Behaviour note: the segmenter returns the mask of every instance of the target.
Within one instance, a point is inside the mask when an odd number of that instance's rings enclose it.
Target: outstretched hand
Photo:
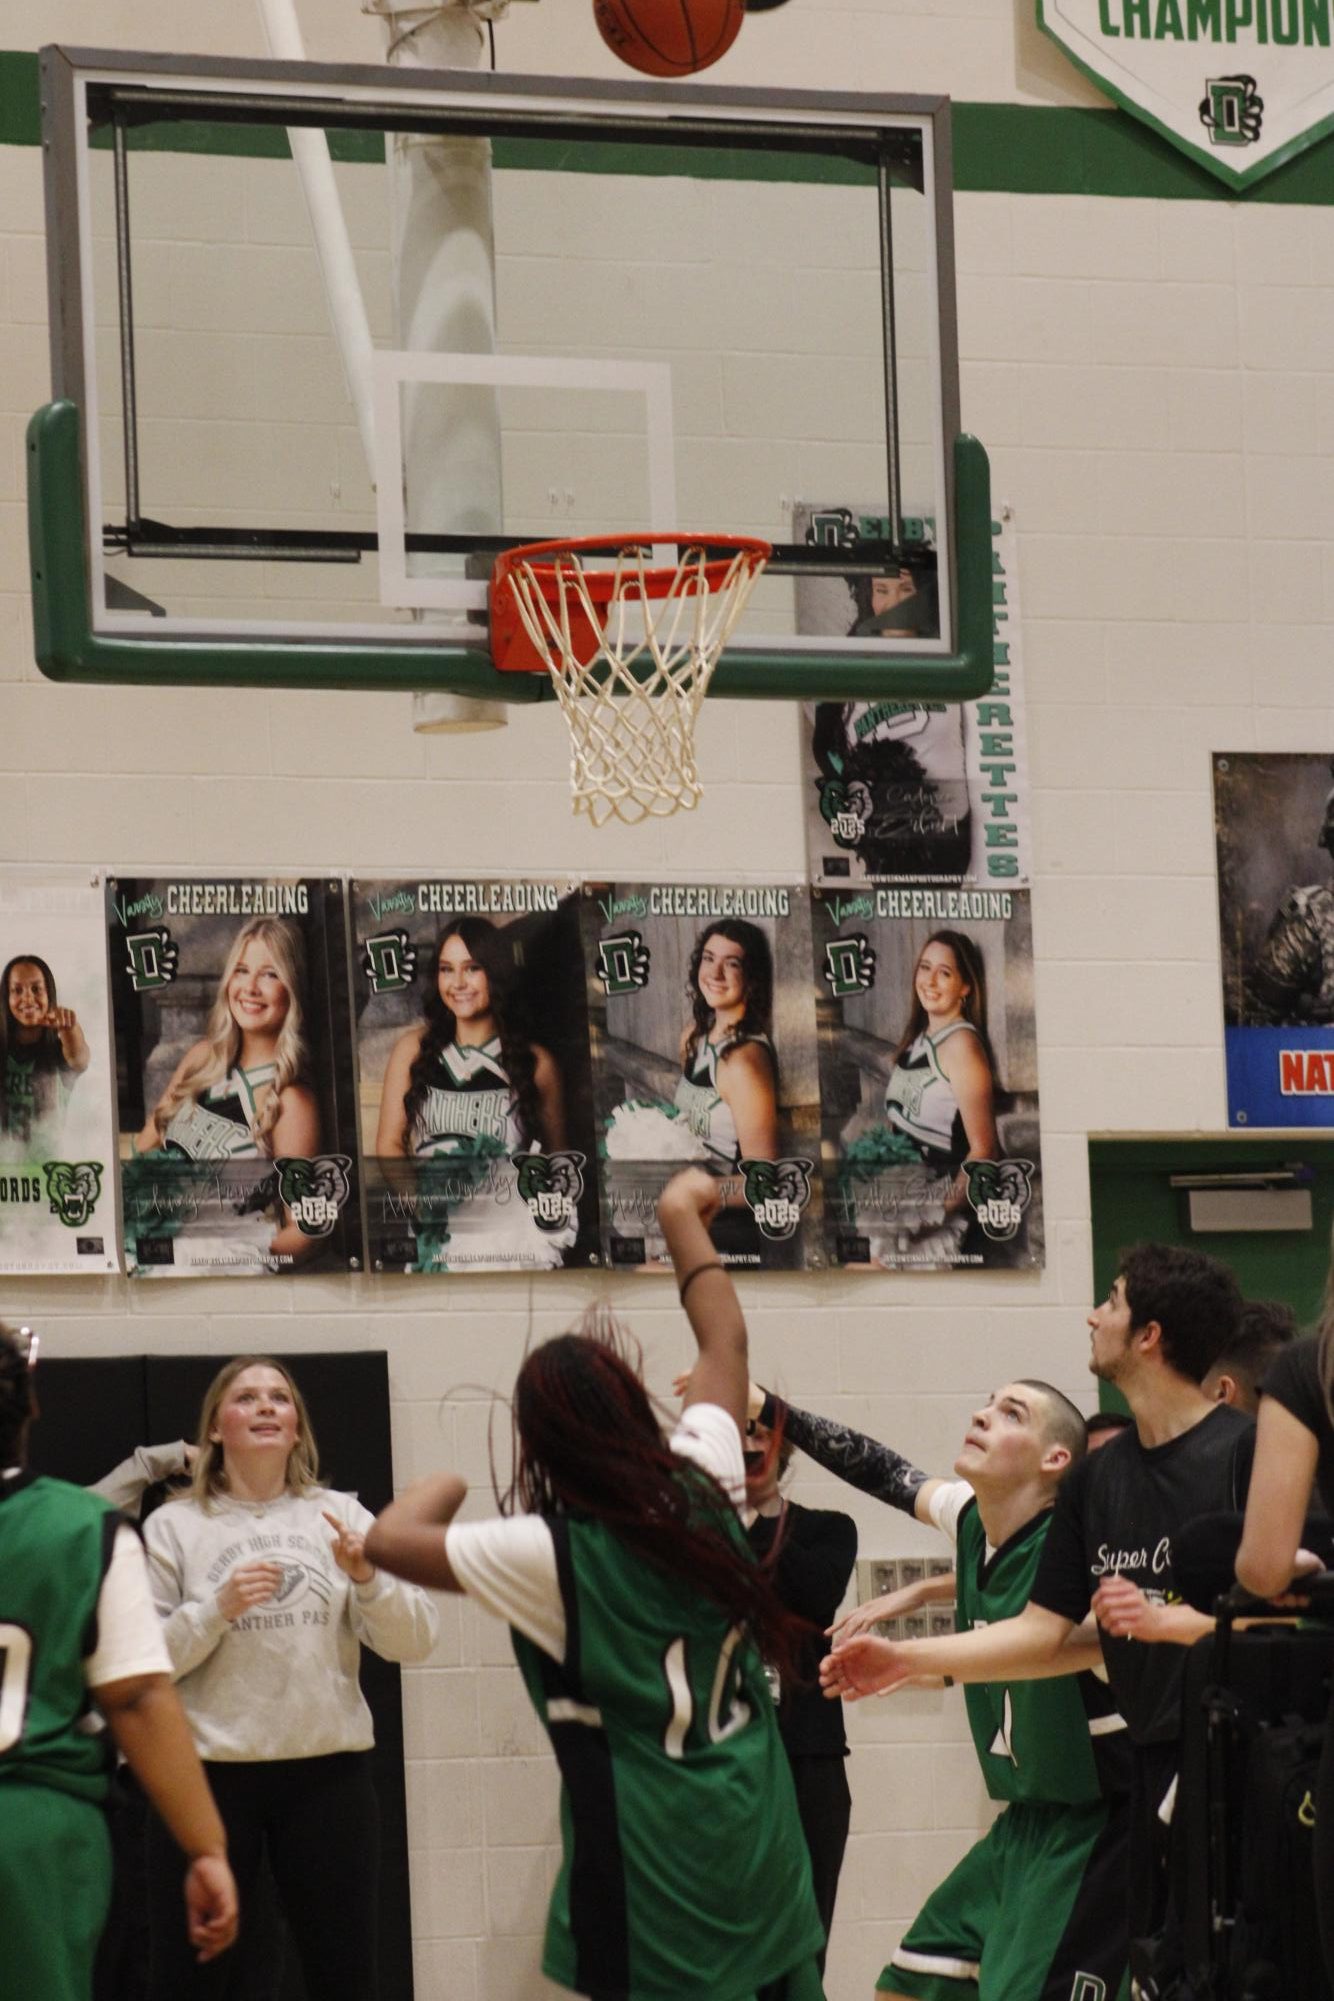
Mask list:
[[[820,1680],[823,1694],[828,1698],[852,1701],[887,1692],[912,1680],[916,1672],[911,1655],[912,1642],[894,1643],[878,1637],[864,1635],[837,1645],[820,1663]]]
[[[854,1608],[827,1630],[837,1647],[871,1632],[875,1625],[881,1621],[916,1611],[922,1602],[920,1586],[910,1585],[865,1602]]]

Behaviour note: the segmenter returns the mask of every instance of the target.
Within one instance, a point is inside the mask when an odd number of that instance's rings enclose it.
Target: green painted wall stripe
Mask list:
[[[956,102],[954,106],[955,178],[958,190],[1322,205],[1334,204],[1334,137],[1317,144],[1238,196],[1142,123],[1122,111]],[[677,164],[672,149],[601,146],[585,155],[565,144],[514,140],[497,148],[497,165],[562,165],[566,171],[666,171]],[[238,153],[254,157],[285,157],[287,149],[283,133],[260,127],[223,127],[185,122],[149,128],[135,135],[134,144],[149,150]],[[0,51],[0,144],[37,145],[40,139],[37,58],[27,51]],[[805,178],[860,182],[867,171],[853,162],[755,154],[747,171],[758,179]],[[383,156],[377,135],[336,132],[331,143],[336,159],[363,163]],[[737,170],[735,154],[695,155],[695,171],[730,176]]]

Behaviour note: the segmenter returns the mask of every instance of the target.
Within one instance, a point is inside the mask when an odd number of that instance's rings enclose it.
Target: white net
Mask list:
[[[548,666],[571,737],[571,776],[574,811],[587,813],[595,826],[615,817],[629,824],[696,806],[702,794],[694,757],[694,725],[716,664],[766,563],[767,544],[745,542],[720,559],[702,546],[680,545],[674,574],[653,569],[649,545],[625,545],[606,568],[586,568],[575,550],[549,552],[540,559],[517,558],[508,572],[516,607],[532,644]]]

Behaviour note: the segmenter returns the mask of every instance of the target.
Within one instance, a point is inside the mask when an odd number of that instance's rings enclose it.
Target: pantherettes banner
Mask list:
[[[140,1278],[187,1274],[240,1275],[359,1268],[362,1250],[356,1151],[343,884],[321,878],[172,877],[109,880],[107,910],[118,1067],[124,1248],[128,1274]]]
[[[106,879],[105,892],[34,869],[0,881],[6,963],[0,1177],[0,1270],[125,1271],[134,1279],[375,1271],[435,1278],[466,1272],[666,1268],[655,1205],[671,1175],[692,1162],[718,1175],[724,1200],[711,1232],[719,1258],[738,1269],[959,1269],[1040,1266],[1043,1235],[1029,892],[1009,885],[921,880],[811,890],[806,884],[731,880],[595,882],[529,876],[360,878],[163,874]]]
[[[1215,754],[1213,772],[1229,1125],[1241,1127],[1326,1127],[1334,1125],[1334,782],[1329,753]]]
[[[115,1216],[115,1134],[101,889],[88,873],[12,870],[0,877],[0,984],[3,988],[0,1035],[0,1270],[18,1273],[102,1273],[118,1270]]]

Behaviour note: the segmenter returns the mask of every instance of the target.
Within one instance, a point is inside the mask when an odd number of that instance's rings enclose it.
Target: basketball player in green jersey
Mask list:
[[[36,1411],[32,1367],[35,1337],[0,1327],[0,1991],[18,2001],[89,2001],[94,1954],[107,1912],[111,1882],[110,1844],[103,1814],[111,1761],[105,1734],[88,1731],[90,1696],[106,1717],[111,1736],[190,1860],[184,1886],[189,1933],[201,1959],[211,1959],[232,1943],[237,1921],[236,1890],[225,1856],[226,1839],[174,1689],[137,1534],[109,1504],[77,1487],[23,1470],[27,1431]]]
[[[1129,1757],[1126,1729],[1104,1680],[1091,1671],[1101,1665],[1099,1642],[1076,1632],[1044,1680],[971,1685],[964,1692],[971,1733],[989,1795],[1007,1808],[928,1899],[878,1980],[878,2001],[1114,2001],[1125,1992]],[[789,1407],[752,1386],[749,1408],[753,1419],[775,1425],[826,1469],[948,1536],[956,1550],[956,1626],[963,1631],[1007,1618],[1026,1604],[1060,1481],[1087,1451],[1084,1419],[1059,1391],[1038,1381],[1011,1381],[975,1413],[954,1466],[955,1480],[929,1477],[889,1448],[829,1420]],[[867,1631],[877,1618],[908,1609],[899,1595],[862,1606],[836,1630],[837,1643]]]
[[[720,1199],[717,1179],[697,1168],[675,1178],[661,1196],[658,1215],[699,1352],[678,1426],[669,1438],[614,1326],[554,1338],[531,1351],[518,1374],[513,1405],[518,1467],[511,1497],[524,1511],[496,1521],[455,1523],[466,1488],[450,1473],[420,1482],[386,1510],[367,1539],[367,1556],[380,1567],[437,1589],[465,1591],[512,1626],[518,1664],[561,1767],[563,1861],[550,1904],[543,1968],[559,1986],[601,2001],[821,2001],[816,1955],[823,1941],[788,1763],[778,1733],[761,1659],[789,1670],[803,1626],[779,1601],[770,1572],[752,1557],[737,1514],[745,1496],[746,1331],[734,1290],[707,1233]]]

